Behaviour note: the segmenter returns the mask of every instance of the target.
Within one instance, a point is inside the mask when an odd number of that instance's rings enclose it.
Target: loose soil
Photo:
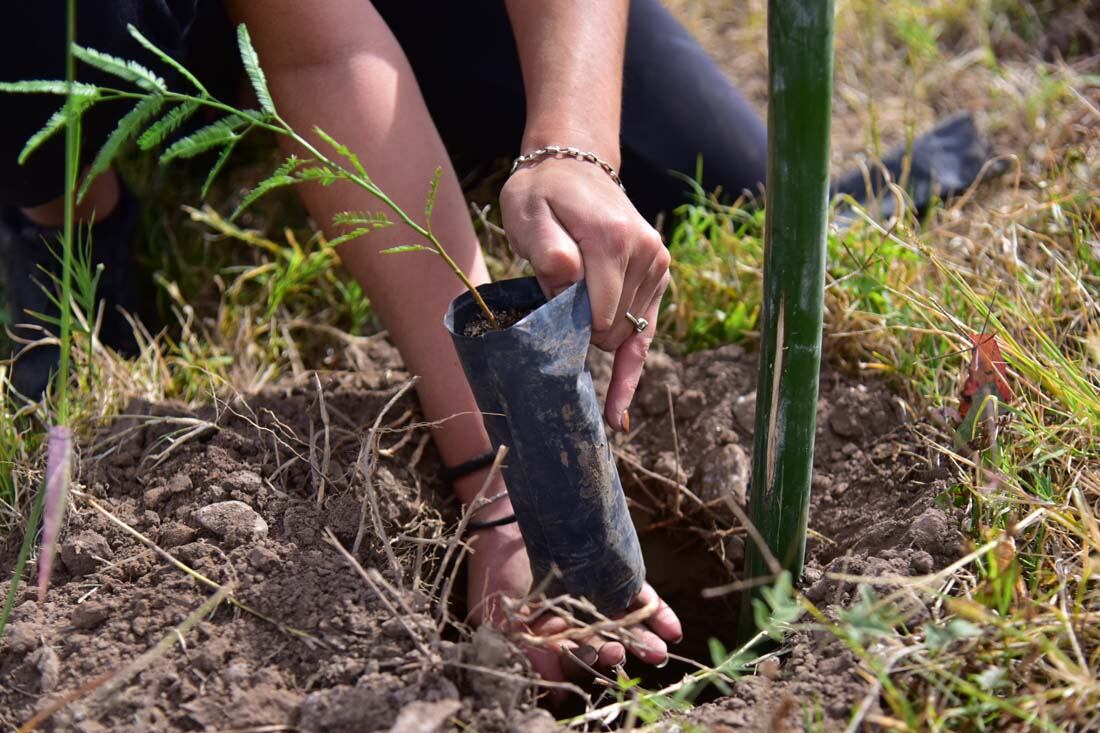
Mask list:
[[[495,327],[481,312],[463,328],[463,335],[470,338],[477,337],[494,330],[504,330],[517,323],[530,313],[530,310],[523,310],[514,308],[500,309],[491,308],[496,321]]]
[[[368,493],[360,459],[362,443],[383,406],[407,378],[394,349],[377,340],[359,372],[323,376],[323,406],[312,378],[190,412],[168,405],[137,404],[83,452],[79,481],[103,508],[209,579],[234,585],[237,598],[256,614],[226,604],[185,635],[172,631],[215,592],[166,562],[83,500],[75,501],[62,542],[61,565],[45,603],[39,604],[29,586],[21,591],[12,626],[0,644],[0,724],[13,729],[52,702],[70,694],[79,699],[45,725],[46,730],[177,731],[240,729],[261,726],[307,731],[552,730],[552,717],[537,707],[524,656],[494,632],[440,630],[430,585],[455,518],[455,504],[442,493],[438,466],[409,395],[397,402],[382,421],[381,449]],[[699,590],[736,581],[746,540],[729,503],[743,504],[749,478],[755,358],[735,345],[679,359],[653,354],[634,406],[634,432],[614,438],[622,475],[642,539],[651,581],[684,617],[686,634],[676,653],[708,662],[707,638],[726,640],[736,625],[736,596],[703,601]],[[856,587],[829,574],[915,575],[944,566],[961,552],[956,523],[934,506],[947,478],[913,437],[902,404],[881,386],[828,372],[823,376],[808,563],[803,589],[828,614],[852,602]],[[827,633],[797,633],[779,667],[741,681],[730,696],[698,707],[689,720],[739,730],[775,725],[781,715],[795,728],[814,710],[835,730],[869,690],[856,659]],[[166,637],[172,645],[111,695],[74,694],[102,674],[116,672]],[[367,528],[357,559],[381,576],[368,584],[323,537],[326,526],[350,549],[363,519]],[[657,672],[628,667],[654,687],[687,669],[674,664]],[[0,574],[10,575],[17,550],[15,537],[0,549]],[[177,418],[198,418],[217,426],[181,437],[195,426]],[[906,610],[915,621],[929,613],[916,597]],[[593,361],[596,380],[606,379],[607,362]]]

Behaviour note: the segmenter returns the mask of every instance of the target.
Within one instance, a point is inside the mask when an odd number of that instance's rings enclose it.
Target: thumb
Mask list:
[[[583,261],[578,245],[547,208],[545,213],[512,228],[507,235],[514,251],[528,260],[546,297],[550,299],[584,277]]]

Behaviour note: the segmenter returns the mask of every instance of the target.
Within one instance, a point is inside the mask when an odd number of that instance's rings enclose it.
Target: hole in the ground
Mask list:
[[[669,647],[671,653],[711,667],[713,663],[710,650],[710,639],[718,639],[726,649],[734,649],[739,618],[740,595],[736,593],[712,599],[703,598],[701,590],[730,582],[730,572],[708,547],[698,533],[681,528],[668,527],[639,533],[647,571],[647,580],[679,616],[684,630],[683,642]],[[664,668],[656,668],[642,663],[628,655],[625,672],[632,677],[640,678],[642,686],[649,690],[659,689],[679,681],[700,668],[688,662],[672,659]],[[553,712],[561,718],[586,712],[580,700],[570,697],[563,707],[553,708]],[[715,686],[707,686],[699,690],[693,699],[697,703],[712,701],[722,695]],[[588,691],[598,694],[598,688],[593,684]]]
[[[722,562],[712,553],[697,533],[667,528],[642,533],[640,537],[649,581],[680,618],[684,631],[683,642],[670,646],[671,653],[711,666],[710,638],[717,639],[728,650],[735,645],[739,614],[740,595],[736,593],[712,599],[704,598],[701,592],[704,588],[718,586],[731,581],[729,572]],[[658,687],[678,681],[699,668],[673,658],[665,668],[655,669],[636,662],[630,665],[628,672],[641,677],[646,687]],[[701,691],[703,699],[716,694],[715,689]]]

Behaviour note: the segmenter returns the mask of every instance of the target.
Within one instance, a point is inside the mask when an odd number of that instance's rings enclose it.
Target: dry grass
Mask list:
[[[917,134],[938,117],[970,109],[1009,170],[919,222],[909,215],[878,225],[869,220],[830,241],[826,323],[826,356],[857,370],[886,375],[915,408],[927,440],[954,464],[957,482],[945,499],[964,510],[974,551],[944,575],[913,581],[876,580],[880,592],[859,615],[815,619],[846,640],[863,660],[886,713],[869,717],[869,702],[852,719],[898,730],[1094,729],[1100,725],[1100,590],[1095,579],[1100,555],[1100,83],[1100,57],[1045,61],[1037,57],[1040,37],[1027,38],[1015,11],[1039,13],[1006,3],[838,2],[833,169],[851,168],[854,152],[874,156]],[[665,323],[671,336],[697,346],[719,338],[752,339],[761,247],[759,218],[707,207],[690,207],[673,246],[682,248],[677,283],[681,298]],[[984,329],[997,335],[1009,364],[1015,396],[995,449],[957,453],[936,414],[957,404],[970,334]],[[687,24],[703,38],[755,102],[763,102],[763,2],[681,1],[673,3]],[[934,624],[908,629],[897,612],[900,600],[913,591],[934,604]],[[714,311],[730,295],[749,305],[738,319]],[[878,633],[867,634],[868,618],[882,625]]]

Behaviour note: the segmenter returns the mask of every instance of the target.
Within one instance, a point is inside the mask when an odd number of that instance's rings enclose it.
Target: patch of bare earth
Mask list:
[[[271,726],[304,731],[535,730],[552,722],[536,705],[522,654],[494,634],[461,635],[441,625],[431,586],[454,516],[454,504],[439,492],[438,470],[410,396],[398,401],[382,419],[381,453],[369,485],[363,477],[362,443],[382,408],[406,379],[394,351],[380,344],[364,371],[323,378],[324,408],[312,380],[189,412],[166,405],[138,405],[85,452],[79,482],[103,509],[215,583],[233,584],[236,599],[256,613],[225,604],[185,635],[172,630],[214,594],[80,498],[74,504],[62,545],[62,568],[46,601],[39,605],[30,587],[23,589],[10,631],[0,645],[0,721],[13,727],[64,696],[78,698],[45,726],[54,730],[211,730]],[[634,433],[619,439],[620,468],[644,543],[651,579],[685,618],[686,636],[676,653],[704,660],[709,636],[726,639],[737,624],[735,597],[703,600],[699,590],[736,580],[746,539],[727,502],[743,503],[748,478],[755,357],[732,345],[679,360],[655,354],[638,395]],[[932,505],[944,484],[911,436],[899,402],[882,388],[826,372],[823,382],[806,594],[828,614],[852,601],[853,584],[829,579],[828,573],[913,576],[941,567],[957,555],[960,541],[952,521]],[[827,634],[798,633],[778,670],[740,682],[733,696],[698,708],[691,720],[739,728],[767,723],[778,707],[799,719],[808,706],[822,709],[832,725],[870,690],[857,661]],[[95,696],[88,683],[119,670],[166,637],[172,644],[112,694]],[[364,520],[366,530],[356,559],[376,577],[372,588],[322,535],[326,526],[350,549]],[[216,425],[164,450],[184,433],[172,417],[196,418]],[[655,686],[691,668],[675,665],[646,677]],[[0,551],[0,573],[10,574],[17,549],[12,544]],[[367,485],[376,497],[385,539],[376,531]],[[910,613],[916,621],[925,607],[915,600]]]
[[[739,611],[737,594],[705,600],[699,590],[721,586],[739,578],[747,536],[729,503],[743,507],[750,479],[757,357],[732,344],[679,361],[660,354],[652,356],[635,405],[641,419],[636,435],[620,448],[620,466],[642,538],[651,581],[685,618],[687,631],[678,653],[708,663],[707,638],[716,637],[732,649]],[[962,538],[957,520],[937,507],[937,498],[947,489],[947,469],[940,467],[935,453],[915,437],[908,408],[880,384],[824,370],[821,385],[806,570],[800,586],[807,598],[829,617],[859,600],[857,585],[837,576],[889,577],[896,582],[884,586],[894,591],[909,578],[940,570],[962,554]],[[800,728],[806,719],[821,718],[825,730],[843,729],[853,709],[869,696],[869,713],[878,712],[878,698],[861,663],[833,633],[799,631],[786,640],[781,664],[735,684],[732,695],[700,706],[687,717],[692,722],[741,730]],[[911,592],[900,605],[908,624],[919,624],[930,617],[926,600]],[[693,670],[689,664],[672,664],[663,682]]]

